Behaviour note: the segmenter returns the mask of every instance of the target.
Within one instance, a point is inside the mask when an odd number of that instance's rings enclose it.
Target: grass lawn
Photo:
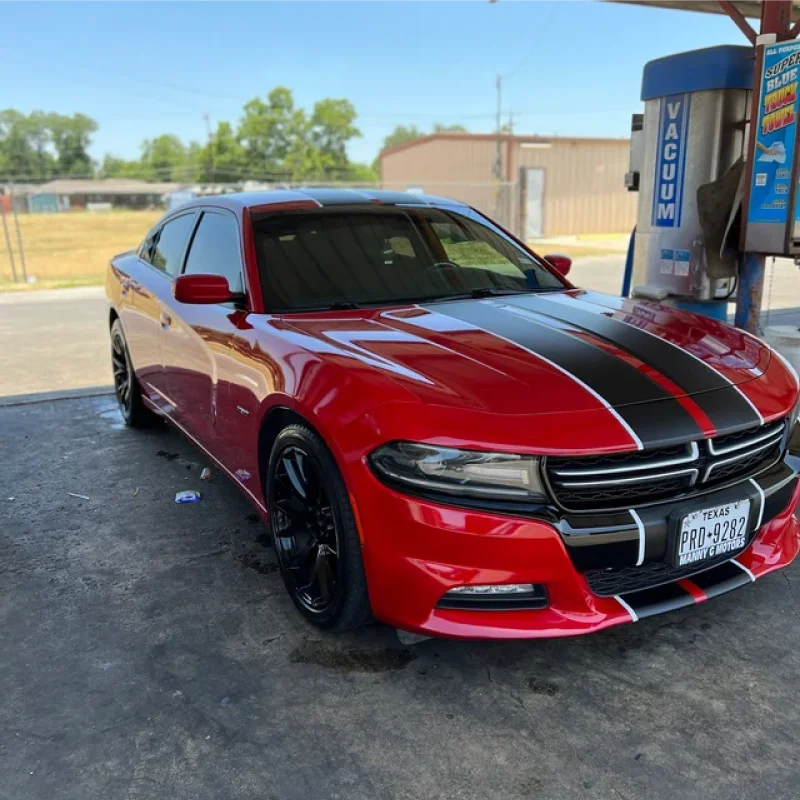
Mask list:
[[[102,283],[109,260],[117,253],[137,246],[149,229],[164,211],[115,211],[99,213],[78,212],[55,214],[19,214],[19,220],[28,275],[37,277],[33,288],[55,288]],[[21,288],[25,285],[11,283],[12,273],[5,240],[0,233],[0,289]],[[12,215],[6,216],[12,242],[17,275],[21,277],[21,259]]]

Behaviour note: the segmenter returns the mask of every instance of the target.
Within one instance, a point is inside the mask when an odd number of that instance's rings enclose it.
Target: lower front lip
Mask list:
[[[351,496],[358,499],[356,511],[363,539],[363,549],[372,609],[378,619],[403,630],[444,637],[490,639],[525,639],[564,637],[588,633],[633,621],[630,612],[616,598],[593,595],[584,577],[576,570],[557,530],[547,522],[449,506],[404,495],[382,485],[366,467],[359,471]],[[467,584],[540,584],[547,588],[548,606],[537,610],[467,610],[436,607],[449,589]],[[791,512],[797,506],[799,486],[785,512],[763,528],[739,560],[747,562],[757,576],[790,563],[800,547],[800,525]]]

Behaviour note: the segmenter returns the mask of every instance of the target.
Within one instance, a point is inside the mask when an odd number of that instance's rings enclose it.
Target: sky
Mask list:
[[[362,135],[348,149],[353,161],[372,162],[386,135],[398,124],[411,124],[428,131],[434,123],[459,124],[479,133],[495,127],[497,73],[503,75],[502,116],[513,113],[515,131],[525,134],[628,136],[631,114],[640,110],[639,95],[642,67],[649,60],[676,52],[720,44],[746,44],[743,36],[727,17],[581,0],[522,2],[513,1],[371,2],[2,3],[0,107],[88,114],[99,123],[90,153],[99,160],[106,153],[128,158],[138,157],[142,139],[172,132],[185,141],[206,139],[204,113],[215,127],[218,120],[238,121],[243,103],[280,85],[292,89],[297,104],[308,108],[324,97],[348,98],[355,106]]]

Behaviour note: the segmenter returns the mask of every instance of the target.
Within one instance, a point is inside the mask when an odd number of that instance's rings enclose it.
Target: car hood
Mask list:
[[[449,301],[397,308],[303,318],[293,317],[284,320],[318,344],[321,351],[349,357],[355,363],[388,373],[428,404],[508,415],[553,414],[630,407],[659,402],[660,424],[678,424],[678,419],[693,415],[711,421],[705,428],[729,429],[759,422],[759,415],[738,387],[761,376],[769,364],[770,350],[756,338],[717,321],[647,301],[618,298],[574,289],[568,292],[503,296],[479,300]],[[650,413],[626,411],[628,417]]]

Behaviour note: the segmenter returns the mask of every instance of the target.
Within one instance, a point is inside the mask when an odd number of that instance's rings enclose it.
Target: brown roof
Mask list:
[[[497,133],[439,132],[426,135],[383,149],[379,153],[379,158],[434,140],[462,140],[479,141],[484,140],[497,141]],[[609,143],[628,142],[628,138],[620,137],[572,137],[525,135],[511,135],[505,132],[500,135],[504,142],[510,138],[516,143],[547,143],[554,142]]]
[[[139,195],[162,194],[179,189],[181,184],[169,182],[149,182],[133,179],[103,179],[99,180],[87,179],[57,179],[36,187],[36,194],[45,194],[75,195],[86,194],[121,195]]]

